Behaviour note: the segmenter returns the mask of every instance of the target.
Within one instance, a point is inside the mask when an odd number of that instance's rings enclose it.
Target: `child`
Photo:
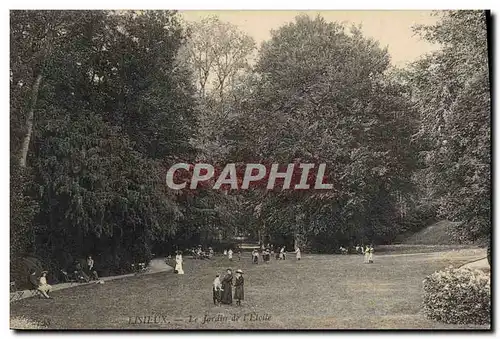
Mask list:
[[[229,260],[232,261],[233,253],[232,249],[229,249],[229,251],[227,253]]]
[[[222,285],[220,280],[220,276],[221,275],[217,274],[215,280],[214,278],[213,287],[213,299],[214,305],[219,306],[221,303],[221,299]]]
[[[257,249],[254,249],[252,252],[253,263],[256,264],[258,264],[258,253]]]
[[[234,287],[235,285],[235,290],[234,297],[236,301],[236,306],[241,306],[241,300],[244,300],[244,279],[242,275],[243,274],[242,270],[238,269],[236,272],[236,277]]]
[[[370,245],[369,250],[368,263],[373,263],[373,254],[374,250],[373,245]]]
[[[238,259],[240,262],[241,258],[241,250],[238,250]]]
[[[228,252],[225,248],[223,254],[225,257],[228,253]]]
[[[270,261],[270,251],[271,250],[267,249],[265,251],[265,261],[268,265]]]
[[[366,246],[366,249],[364,251],[364,263],[369,263],[369,246]]]

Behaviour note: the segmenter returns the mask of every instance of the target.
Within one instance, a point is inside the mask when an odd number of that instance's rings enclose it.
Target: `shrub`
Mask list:
[[[491,297],[490,275],[478,270],[467,268],[463,268],[455,269],[451,267],[443,271],[436,272],[425,278],[423,282],[424,292],[424,313],[428,318],[446,323],[461,324],[486,324],[490,322]]]

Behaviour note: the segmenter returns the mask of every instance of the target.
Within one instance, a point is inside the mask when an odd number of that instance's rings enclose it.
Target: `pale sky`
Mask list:
[[[262,41],[270,39],[270,30],[278,28],[286,23],[293,21],[296,16],[302,13],[306,13],[313,17],[319,14],[329,21],[352,23],[356,25],[361,24],[364,35],[379,41],[382,48],[387,46],[392,59],[392,63],[397,66],[403,66],[408,62],[416,60],[420,56],[437,48],[437,47],[422,40],[413,33],[411,27],[416,24],[432,24],[436,22],[437,18],[430,15],[432,11],[301,11],[179,11],[187,21],[196,21],[209,15],[218,15],[222,21],[230,22],[236,25],[243,31],[255,39],[259,47]]]

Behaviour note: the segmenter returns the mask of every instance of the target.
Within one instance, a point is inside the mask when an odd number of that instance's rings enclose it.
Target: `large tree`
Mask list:
[[[467,241],[489,238],[491,227],[491,138],[491,112],[486,15],[485,11],[448,11],[435,14],[441,16],[435,25],[417,27],[416,29],[426,40],[441,45],[440,49],[416,62],[407,74],[407,80],[412,90],[412,97],[420,113],[420,128],[419,139],[426,165],[422,183],[427,186],[433,200],[438,207],[440,216],[460,223],[453,234],[458,240]]]
[[[261,224],[269,230],[282,228],[285,233],[298,233],[338,235],[336,241],[348,241],[352,238],[382,241],[388,241],[396,234],[400,216],[397,198],[411,191],[411,173],[416,161],[410,139],[416,128],[416,112],[409,106],[407,91],[384,74],[389,68],[389,56],[386,50],[379,47],[377,42],[363,37],[360,30],[356,28],[349,30],[340,24],[327,22],[320,17],[299,16],[295,21],[272,32],[272,38],[262,46],[256,67],[256,76],[250,83],[250,90],[233,109],[242,113],[234,121],[233,128],[227,128],[227,135],[232,141],[231,156],[241,161],[292,163],[296,162],[327,163],[327,181],[334,184],[334,190],[319,192],[315,191],[279,193],[268,192],[260,210]]]
[[[196,132],[195,92],[189,71],[177,59],[178,51],[185,41],[184,31],[175,13],[167,11],[132,12],[128,11],[12,11],[11,16],[12,27],[11,40],[11,96],[12,149],[14,154],[26,154],[26,169],[31,175],[27,184],[13,186],[12,211],[23,210],[27,217],[16,218],[24,228],[14,228],[13,234],[30,238],[22,247],[29,249],[55,265],[65,265],[70,257],[81,257],[89,253],[101,254],[101,267],[120,270],[133,260],[144,260],[151,256],[153,242],[171,240],[175,233],[183,233],[183,206],[178,197],[166,191],[164,166],[178,158],[193,159],[196,151],[190,142]],[[27,196],[38,203],[39,210],[32,223],[29,219],[33,214],[31,204],[25,202]],[[33,92],[37,92],[34,106]]]

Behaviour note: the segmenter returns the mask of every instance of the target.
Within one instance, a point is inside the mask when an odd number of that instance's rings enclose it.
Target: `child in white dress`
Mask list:
[[[38,289],[48,294],[49,293],[52,291],[52,286],[47,283],[46,274],[47,276],[47,271],[43,271],[40,278],[39,279],[40,284]]]
[[[366,249],[364,251],[364,263],[369,263],[369,246],[366,246]]]
[[[373,254],[374,250],[373,245],[370,245],[369,251],[368,262],[369,263],[373,263]]]
[[[217,306],[221,304],[221,300],[222,286],[220,279],[220,275],[218,274],[217,273],[215,280],[214,278],[213,287],[213,299],[214,305],[218,305]]]

